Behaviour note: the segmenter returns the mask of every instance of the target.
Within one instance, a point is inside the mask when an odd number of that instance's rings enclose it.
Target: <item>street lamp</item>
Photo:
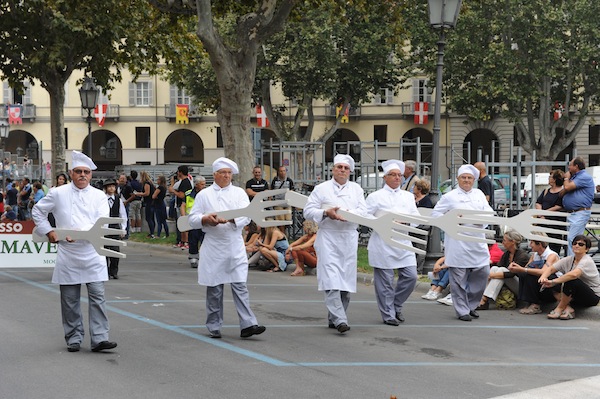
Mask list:
[[[95,83],[94,79],[89,77],[85,77],[82,85],[79,91],[82,107],[83,109],[87,110],[87,116],[86,121],[88,125],[88,156],[92,159],[92,142],[91,125],[92,119],[91,112],[95,109],[97,102],[98,93],[99,91]]]
[[[462,0],[428,0],[430,24],[432,28],[439,29],[439,34],[437,58],[436,81],[436,92],[434,110],[433,144],[432,153],[431,186],[431,193],[435,200],[439,199],[440,195],[439,190],[440,143],[441,107],[442,87],[443,63],[445,43],[445,29],[450,29],[455,27],[461,7]],[[440,256],[441,248],[440,230],[434,226],[430,233],[430,251],[436,259]]]
[[[445,34],[444,29],[454,28],[456,24],[460,10],[462,0],[428,0],[430,24],[434,29],[439,29],[439,35],[437,59],[436,84],[436,92],[434,110],[433,145],[431,183],[431,190],[433,195],[439,197],[439,186],[438,188],[439,172],[440,133],[441,115],[441,108],[442,86],[443,64],[445,41]]]
[[[5,154],[4,140],[9,136],[10,131],[10,127],[9,123],[5,120],[0,120],[0,140],[2,143],[2,172],[1,170],[2,176],[2,187],[1,185],[2,192],[4,192],[5,186],[5,176],[4,174],[6,169],[4,163],[3,163],[6,158],[4,154]]]

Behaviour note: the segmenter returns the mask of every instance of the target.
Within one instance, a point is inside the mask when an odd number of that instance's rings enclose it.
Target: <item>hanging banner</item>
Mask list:
[[[189,124],[189,120],[188,116],[189,110],[189,105],[187,104],[177,104],[176,107],[176,124]]]
[[[54,267],[57,255],[57,244],[53,244],[48,242],[37,243],[32,241],[32,233],[35,226],[34,221],[8,221],[6,222],[0,222],[0,268],[23,268],[46,267]]]

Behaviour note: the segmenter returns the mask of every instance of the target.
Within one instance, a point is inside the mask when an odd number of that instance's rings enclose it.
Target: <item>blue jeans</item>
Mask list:
[[[446,269],[441,269],[438,273],[438,279],[432,279],[431,284],[432,285],[438,286],[443,288],[444,289],[446,288],[449,282],[449,275],[447,267]]]
[[[588,222],[591,215],[591,210],[581,210],[569,214],[567,220],[569,223],[567,240],[568,242],[568,250],[567,255],[570,256],[574,255],[572,248],[572,242],[574,238],[578,235],[584,234],[585,228]]]

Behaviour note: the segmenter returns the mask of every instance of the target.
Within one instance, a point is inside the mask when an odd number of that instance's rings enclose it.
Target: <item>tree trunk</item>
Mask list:
[[[46,87],[50,97],[50,121],[51,137],[52,159],[52,172],[54,176],[60,173],[65,173],[66,171],[65,152],[66,148],[64,128],[64,109],[65,93],[64,84],[58,84]]]
[[[225,155],[237,162],[241,172],[237,180],[243,188],[246,180],[251,179],[254,160],[253,146],[250,134],[250,123],[252,92],[256,70],[258,48],[267,37],[281,30],[292,8],[298,0],[285,0],[279,4],[274,0],[263,0],[258,7],[259,12],[247,14],[239,18],[237,24],[237,42],[235,48],[228,47],[220,36],[212,21],[211,0],[196,0],[198,19],[197,36],[202,41],[216,75],[221,97],[221,106],[217,114],[221,129],[224,145]]]

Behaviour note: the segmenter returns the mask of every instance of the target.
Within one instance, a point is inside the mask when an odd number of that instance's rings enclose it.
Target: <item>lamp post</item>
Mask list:
[[[83,109],[87,110],[87,116],[86,121],[88,125],[88,156],[92,159],[92,141],[91,126],[92,118],[91,113],[95,108],[97,104],[97,99],[99,90],[98,89],[93,78],[88,77],[84,77],[83,83],[79,91],[82,107]]]
[[[4,163],[4,159],[6,159],[5,154],[4,140],[9,136],[10,131],[10,127],[9,123],[5,120],[0,120],[0,140],[2,144],[2,184],[1,189],[4,194],[5,186],[5,173],[4,175],[6,169]]]
[[[441,108],[443,65],[445,43],[445,29],[450,29],[455,27],[458,17],[462,1],[460,0],[428,0],[430,24],[432,28],[439,29],[436,76],[436,90],[434,110],[433,143],[432,154],[431,193],[435,200],[439,199],[440,195],[438,186],[440,165],[440,142]],[[441,252],[441,245],[440,232],[438,228],[434,227],[431,232],[431,241],[430,251],[435,258],[439,257]]]
[[[444,49],[446,44],[444,29],[454,28],[458,18],[462,1],[460,0],[428,0],[430,24],[432,28],[439,29],[439,34],[437,58],[436,81],[436,91],[434,111],[433,143],[431,185],[431,191],[434,196],[439,196],[439,189],[438,185],[439,175],[439,166],[441,109],[442,85]]]

